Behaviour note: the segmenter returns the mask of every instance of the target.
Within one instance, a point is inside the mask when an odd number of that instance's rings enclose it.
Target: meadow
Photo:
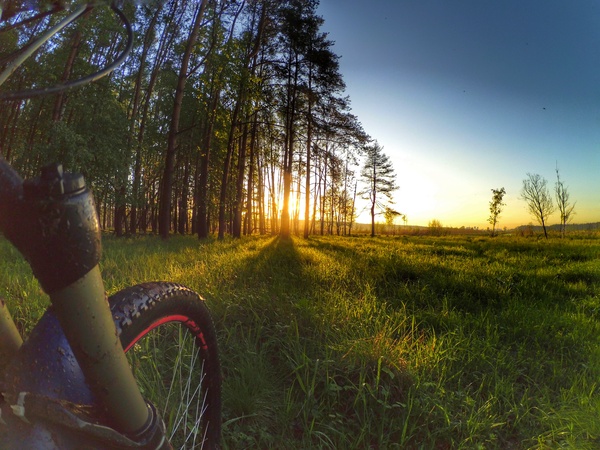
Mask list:
[[[600,440],[600,235],[572,235],[566,239],[539,240],[534,238],[467,236],[325,237],[284,240],[271,236],[218,241],[175,236],[165,242],[154,237],[117,239],[107,235],[101,266],[109,294],[141,281],[166,280],[180,282],[201,293],[212,310],[219,335],[224,379],[223,446],[227,449],[263,448],[368,449],[598,449]],[[22,258],[4,241],[0,241],[0,292],[23,331],[29,331],[48,303]]]

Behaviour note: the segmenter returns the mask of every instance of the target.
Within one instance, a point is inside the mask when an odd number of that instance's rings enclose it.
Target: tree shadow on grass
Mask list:
[[[291,299],[300,295],[310,295],[310,284],[305,281],[304,277],[302,260],[298,251],[294,244],[292,239],[283,239],[279,237],[274,237],[255,254],[244,259],[237,269],[237,278],[233,287],[243,290],[247,288],[250,292],[256,290],[270,292],[270,296],[273,301],[285,299]]]
[[[400,307],[408,306],[412,309],[427,309],[437,311],[450,308],[465,312],[476,312],[499,305],[504,296],[494,283],[478,283],[474,277],[461,274],[459,269],[447,263],[447,258],[456,257],[465,257],[466,252],[434,245],[421,245],[417,248],[405,249],[403,241],[375,240],[368,241],[368,253],[360,249],[328,242],[314,241],[309,244],[312,248],[337,260],[343,259],[355,276],[359,290],[368,285],[381,301]]]
[[[231,286],[234,295],[223,317],[228,346],[224,349],[223,368],[225,377],[224,398],[226,425],[224,429],[225,440],[233,447],[237,447],[241,439],[256,448],[281,448],[281,442],[296,443],[298,448],[306,447],[312,441],[310,422],[315,422],[314,428],[319,429],[335,411],[324,406],[328,396],[328,365],[333,364],[315,317],[315,302],[319,301],[314,284],[305,271],[311,260],[301,254],[293,240],[276,237],[265,242],[261,240],[258,248],[236,266],[236,277]]]
[[[284,434],[288,437],[293,436],[298,448],[319,447],[319,436],[328,436],[337,448],[366,447],[368,442],[376,442],[383,437],[367,435],[363,432],[385,418],[388,410],[403,402],[412,380],[398,365],[389,365],[374,349],[382,349],[387,338],[359,332],[361,327],[374,327],[362,318],[336,317],[331,310],[337,300],[318,274],[323,263],[311,250],[310,242],[275,238],[270,240],[238,265],[235,286],[238,302],[229,306],[226,319],[231,342],[243,350],[235,352],[234,360],[225,360],[225,378],[236,382],[227,385],[228,392],[232,384],[238,392],[241,386],[257,386],[240,368],[246,367],[239,354],[253,354],[254,373],[272,379],[272,386],[280,390],[279,398],[270,404],[284,419]],[[246,419],[232,426],[232,430],[254,436],[253,425]],[[348,320],[354,322],[359,329],[341,330],[338,326]],[[347,433],[350,429],[363,430],[355,435]],[[266,391],[254,395],[265,398]],[[390,420],[390,429],[400,428],[391,425],[396,419]],[[274,433],[281,432],[282,422]],[[389,439],[392,434],[386,434],[384,439]],[[345,298],[351,304],[354,298]],[[233,414],[239,416],[242,408]]]
[[[529,246],[515,249],[494,243],[490,245],[480,244],[478,248],[467,246],[465,251],[455,246],[447,249],[441,242],[413,249],[416,254],[391,251],[389,241],[372,241],[372,245],[381,247],[382,251],[365,254],[333,242],[315,240],[309,245],[333,258],[346,258],[355,271],[366,271],[360,282],[369,287],[379,302],[399,308],[409,306],[406,310],[416,316],[417,327],[424,331],[432,331],[442,343],[448,343],[450,351],[439,360],[442,371],[435,366],[430,373],[434,380],[442,376],[445,369],[463,383],[448,382],[442,386],[450,392],[470,392],[471,386],[482,386],[482,374],[494,373],[501,380],[510,379],[516,392],[542,389],[551,392],[572,389],[574,377],[581,376],[577,368],[591,366],[590,350],[598,340],[591,335],[595,327],[589,324],[588,318],[573,314],[573,309],[568,300],[575,297],[590,298],[597,287],[594,269],[584,264],[560,266],[563,255],[553,255]],[[499,386],[492,382],[479,390],[481,395],[492,395]],[[585,258],[571,256],[567,261],[586,262]],[[550,402],[560,402],[559,396],[549,395]],[[450,410],[450,414],[460,414],[459,409]],[[512,436],[509,429],[503,439]]]

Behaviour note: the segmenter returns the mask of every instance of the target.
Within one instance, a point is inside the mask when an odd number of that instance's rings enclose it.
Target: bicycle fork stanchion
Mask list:
[[[22,180],[6,161],[0,157],[0,231],[4,232],[8,232],[8,227],[11,222],[10,215],[13,210],[18,199],[22,194]],[[6,366],[9,360],[18,350],[22,343],[22,339],[11,317],[3,299],[0,298],[0,364]],[[1,0],[0,1],[0,18],[2,13]]]
[[[24,182],[21,202],[17,202],[21,210],[12,212],[23,215],[24,219],[12,228],[3,231],[28,260],[36,277],[50,297],[55,313],[90,388],[109,421],[109,425],[133,439],[146,440],[149,424],[156,422],[152,412],[140,393],[120,343],[108,304],[98,265],[101,253],[100,232],[96,209],[91,193],[86,187],[81,175],[63,174],[60,164],[43,168],[41,177]]]
[[[19,349],[22,345],[23,341],[15,325],[3,300],[0,297],[0,363],[6,364]]]
[[[115,422],[117,429],[127,433],[134,433],[144,429],[149,418],[149,410],[139,391],[120,343],[108,305],[99,269],[97,266],[82,278],[64,289],[49,294],[62,328],[81,367],[90,388],[105,408],[108,417]]]

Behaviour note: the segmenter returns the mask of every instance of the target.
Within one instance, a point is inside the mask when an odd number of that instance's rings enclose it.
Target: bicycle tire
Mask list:
[[[125,351],[143,396],[154,404],[162,416],[167,428],[167,436],[175,449],[199,448],[218,449],[220,444],[221,426],[221,373],[214,325],[206,304],[198,294],[182,285],[172,283],[158,282],[141,284],[120,291],[109,298],[109,302],[120,340]],[[190,375],[183,376],[181,370],[190,368]]]

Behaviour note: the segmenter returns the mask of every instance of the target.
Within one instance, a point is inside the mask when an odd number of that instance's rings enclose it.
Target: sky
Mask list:
[[[557,168],[575,206],[574,223],[600,222],[600,2],[596,0],[369,0],[321,0],[318,11],[325,21],[322,28],[334,42],[333,51],[340,56],[340,67],[352,108],[367,133],[381,144],[393,163],[400,189],[394,196],[395,209],[406,215],[408,225],[426,225],[435,218],[445,226],[487,228],[492,189],[506,188],[505,205],[499,221],[500,228],[536,223],[519,196],[526,173],[539,174],[548,181],[548,187],[553,193]],[[559,213],[553,213],[549,223],[560,222]]]

